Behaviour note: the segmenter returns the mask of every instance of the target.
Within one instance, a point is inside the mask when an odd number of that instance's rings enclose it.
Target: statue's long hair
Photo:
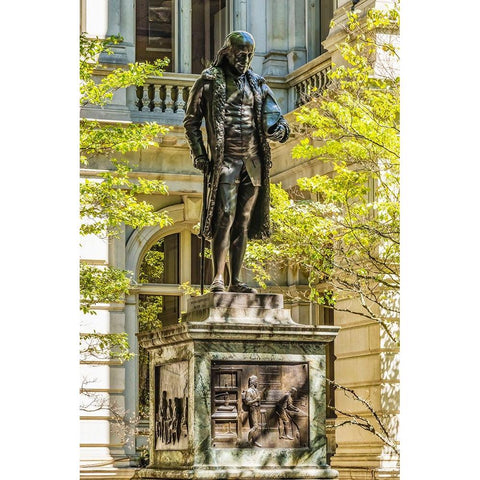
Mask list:
[[[226,36],[225,40],[223,45],[217,53],[214,60],[211,65],[217,67],[222,67],[224,63],[226,55],[229,53],[233,46],[232,39],[235,39],[240,34],[243,36],[248,36],[251,40],[255,51],[255,43],[253,37],[250,33],[243,31],[233,31]],[[247,68],[250,68],[250,62]]]

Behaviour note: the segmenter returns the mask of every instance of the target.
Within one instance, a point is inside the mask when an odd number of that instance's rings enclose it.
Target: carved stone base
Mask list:
[[[282,295],[215,293],[192,299],[188,311],[178,326],[138,335],[140,344],[150,352],[151,401],[150,406],[150,466],[138,472],[138,478],[153,479],[211,479],[230,478],[255,479],[306,479],[337,478],[337,472],[326,465],[325,402],[325,344],[335,338],[339,327],[302,325],[292,321],[288,310],[284,309]]]
[[[160,469],[148,468],[139,470],[134,477],[135,479],[154,480],[165,480],[169,479],[182,480],[200,479],[209,480],[237,479],[248,480],[305,480],[328,479],[334,479],[338,478],[338,472],[327,466],[315,468],[272,468],[260,466],[250,466],[243,468],[201,468],[203,467],[181,470]]]

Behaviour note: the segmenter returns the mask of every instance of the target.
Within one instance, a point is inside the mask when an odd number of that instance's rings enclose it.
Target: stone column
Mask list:
[[[135,0],[121,0],[120,33],[124,39],[123,44],[125,51],[126,59],[127,63],[131,63],[135,61],[135,39],[136,25]]]
[[[306,0],[306,18],[307,40],[307,61],[310,61],[320,55],[321,46],[320,43],[320,0]]]
[[[306,63],[307,60],[305,26],[306,26],[305,12],[305,0],[291,0],[288,4],[288,40],[289,48],[287,56],[288,62],[288,72],[290,73],[302,65]]]
[[[254,72],[261,74],[263,70],[263,65],[267,50],[267,29],[266,6],[266,0],[255,0],[253,12],[250,14],[249,19],[248,31],[254,36],[256,46],[255,53],[251,66]]]
[[[262,75],[285,76],[288,72],[287,54],[288,48],[288,36],[284,33],[288,31],[288,9],[286,0],[267,0],[267,11],[266,15],[267,21],[267,51],[264,62]]]
[[[233,0],[233,30],[241,30],[248,31],[247,12],[247,0]]]
[[[175,46],[175,50],[177,53],[174,67],[174,71],[185,73],[191,73],[191,66],[192,62],[191,57],[192,53],[191,53],[192,9],[191,0],[178,0],[178,6],[179,12],[175,20],[178,34],[176,35]]]
[[[121,0],[108,0],[108,24],[106,36],[120,35],[123,36],[121,30]],[[128,63],[127,59],[126,48],[122,41],[120,44],[111,46],[112,54],[101,53],[100,58],[100,63],[119,64],[124,64]]]
[[[133,360],[110,368],[110,374],[111,378],[116,378],[115,383],[119,384],[119,379],[123,379],[120,385],[115,388],[115,394],[111,396],[111,401],[120,414],[124,411],[127,418],[133,416],[136,410],[135,401],[135,392],[131,391],[134,384],[130,379],[126,378],[132,375],[128,371],[134,364]],[[115,304],[110,307],[109,316],[109,325],[111,333],[118,333],[127,332],[130,351],[137,351],[137,339],[135,335],[137,328],[135,319],[132,323],[132,316],[128,315],[131,303],[135,303],[135,295],[130,295],[125,298],[125,305]],[[108,256],[108,264],[119,269],[125,269],[125,226],[123,226],[119,234],[118,238],[109,239]],[[119,446],[110,449],[113,456],[119,458],[135,454],[135,442],[133,437],[131,441],[127,441],[124,446]],[[119,434],[118,429],[111,427],[112,444],[120,444]],[[134,319],[136,318],[134,309]]]
[[[138,415],[138,393],[139,389],[138,368],[138,359],[134,359],[124,363],[125,373],[125,392],[124,390],[125,411],[132,415]],[[128,336],[128,340],[131,352],[138,352],[138,343],[136,335],[138,331],[137,313],[137,307],[138,295],[128,295],[125,300],[125,319],[124,330]],[[131,439],[125,447],[125,453],[131,455],[136,453],[135,444],[135,439]]]
[[[117,45],[111,45],[110,48],[114,54],[101,53],[99,57],[100,63],[116,65],[125,65],[135,61],[135,24],[136,16],[134,0],[104,0],[105,11],[105,29],[101,34],[93,31],[86,31],[91,35],[107,36],[114,35],[120,35],[124,40]],[[109,114],[115,110],[115,117],[119,120],[130,120],[130,114],[129,106],[134,106],[136,97],[134,88],[127,89],[121,89],[116,92],[110,105]],[[87,28],[89,25],[91,17],[95,18],[95,13],[99,7],[95,4],[95,0],[87,0]]]

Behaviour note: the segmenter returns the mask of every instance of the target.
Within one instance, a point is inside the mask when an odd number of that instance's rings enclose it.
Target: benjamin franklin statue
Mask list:
[[[210,188],[206,206],[206,216],[202,226],[202,234],[211,241],[214,278],[211,287],[212,292],[225,292],[224,275],[227,252],[230,259],[231,277],[230,292],[257,293],[254,289],[240,281],[240,273],[248,239],[266,237],[270,234],[269,207],[269,170],[271,166],[270,148],[267,139],[284,143],[289,137],[289,127],[282,115],[271,91],[262,77],[254,73],[250,68],[256,45],[251,34],[243,31],[234,31],[227,36],[212,65],[203,72],[192,88],[187,105],[184,123],[194,162],[194,166],[208,176]],[[200,128],[204,118],[207,135],[207,148],[204,143]]]

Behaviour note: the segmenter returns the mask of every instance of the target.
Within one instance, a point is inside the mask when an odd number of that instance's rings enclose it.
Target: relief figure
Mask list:
[[[257,440],[261,432],[261,408],[260,406],[261,396],[257,388],[258,386],[258,381],[257,376],[253,375],[248,378],[248,388],[245,394],[243,401],[244,406],[248,413],[248,416],[250,429],[247,436],[248,441],[252,446],[263,447]]]
[[[289,412],[298,412],[301,410],[293,404],[293,398],[297,392],[296,387],[291,387],[277,403],[275,412],[278,417],[278,422],[279,438],[281,439],[294,440],[295,435],[294,432],[294,423],[296,427],[296,436],[299,436],[298,426],[294,422]],[[289,428],[291,435],[288,434]]]

